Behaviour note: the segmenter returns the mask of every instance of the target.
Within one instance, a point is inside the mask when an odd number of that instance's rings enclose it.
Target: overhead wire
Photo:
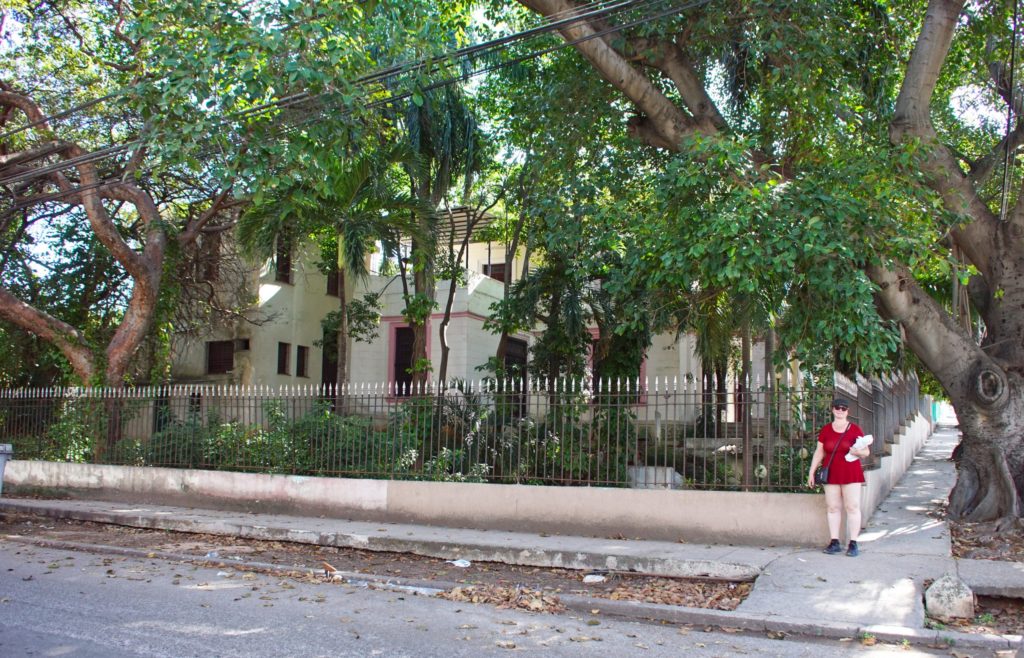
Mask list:
[[[447,61],[456,61],[480,54],[505,48],[510,44],[554,31],[575,23],[611,15],[645,5],[665,1],[661,0],[616,0],[612,2],[593,2],[583,6],[592,8],[583,12],[573,10],[562,12],[553,20],[551,16],[540,26],[440,55],[386,67],[356,79],[352,84],[356,86],[363,86],[423,69]],[[95,151],[93,157],[82,156],[73,163],[69,160],[32,170],[19,173],[0,179],[0,187],[47,175],[56,171],[128,151],[144,144],[141,138]],[[254,116],[275,109],[289,107],[305,100],[313,100],[330,92],[325,92],[314,96],[305,91],[238,112],[230,114],[222,119],[222,123]],[[42,118],[34,124],[43,123]],[[625,29],[621,26],[614,29]]]
[[[551,31],[560,27],[560,23],[566,22],[565,16],[571,16],[571,22],[598,17],[602,14],[620,11],[649,0],[595,0],[543,17],[539,26],[510,35],[462,49],[449,54],[430,58],[435,61],[455,56],[463,50],[467,51],[532,35],[542,30]],[[57,113],[45,116],[0,133],[0,141],[40,125],[58,120],[93,107],[107,100],[129,93],[136,85],[131,85],[106,94],[100,97],[81,102]],[[432,62],[426,60],[416,61],[392,65],[367,76],[367,80],[394,72],[401,72],[403,66],[416,66],[420,68]],[[285,98],[241,111],[242,115],[263,109],[271,109],[276,105],[305,95],[300,93]]]
[[[584,5],[580,8],[593,7],[586,11],[567,11],[549,16],[541,26],[470,46],[445,54],[388,66],[356,79],[352,84],[359,87],[423,69],[442,62],[469,58],[473,55],[503,48],[516,41],[523,41],[577,22],[611,15],[629,9],[663,0],[605,0]],[[0,179],[0,186],[6,186],[53,173],[62,169],[115,155],[143,145],[144,140],[141,138],[95,151],[92,158],[82,156],[72,164],[66,160],[49,166],[23,172]],[[228,115],[220,120],[225,125],[232,120],[239,120],[273,110],[289,107],[305,100],[313,100],[330,92],[312,95],[307,92],[301,92]],[[82,106],[92,106],[105,99],[96,99]],[[45,117],[35,121],[30,125],[39,125],[47,121]],[[14,134],[27,127],[23,126],[4,134]],[[72,111],[66,110],[60,115],[67,115]],[[39,155],[36,159],[43,159],[46,155]],[[119,95],[123,90],[111,95]]]
[[[552,52],[632,27],[655,21],[691,9],[707,4],[712,0],[693,0],[687,3],[677,4],[655,14],[650,14],[619,25],[613,25],[576,39],[565,39],[558,44],[528,53],[496,64],[448,78],[418,88],[422,91],[428,91],[545,55]],[[42,177],[68,167],[103,159],[142,145],[142,140],[133,140],[124,144],[111,146],[74,158],[0,180],[0,186]],[[118,181],[116,177],[92,185],[33,198],[31,204],[55,200]],[[377,109],[411,97],[414,92],[406,91],[363,104],[362,109]],[[632,8],[644,5],[663,4],[667,0],[630,0],[613,3],[617,8],[625,7]],[[296,124],[284,126],[284,134],[323,120],[321,116],[313,116]],[[275,103],[266,105],[264,111],[293,105],[299,102],[295,94]],[[585,20],[581,15],[573,15],[553,23],[558,29]],[[376,82],[383,81],[398,75],[382,76],[378,71],[358,79]],[[506,49],[510,42],[507,36],[487,43],[501,42],[499,48]],[[328,94],[324,93],[300,99],[313,101]],[[468,59],[465,48],[460,50],[459,58]],[[412,64],[416,69],[425,66],[421,60]],[[454,53],[443,56],[443,60],[454,60]],[[474,52],[487,52],[475,45]],[[327,105],[321,112],[336,109]],[[537,27],[527,31],[536,36]],[[353,110],[345,108],[343,114],[350,114]],[[281,105],[286,101],[290,101],[288,105]]]
[[[363,86],[373,82],[378,82],[427,67],[438,62],[466,59],[473,55],[507,48],[510,43],[521,41],[583,21],[611,15],[630,9],[665,1],[661,0],[616,0],[612,2],[594,2],[586,5],[594,8],[584,12],[573,10],[559,13],[555,20],[548,20],[544,25],[457,50],[450,53],[387,67],[363,76],[352,83],[356,86]],[[142,146],[144,141],[140,138],[85,154],[73,161],[67,160],[16,174],[0,179],[0,186],[6,186],[44,176],[66,168],[106,158]],[[227,125],[230,120],[252,116],[275,109],[290,107],[304,100],[312,100],[325,96],[329,91],[311,97],[306,91],[223,117],[221,123]],[[605,31],[613,31],[625,28],[618,26]],[[560,47],[574,44],[564,43]]]
[[[1000,221],[1005,221],[1008,210],[1009,190],[1013,160],[1011,157],[1012,145],[1014,103],[1015,99],[1015,67],[1016,49],[1019,27],[1019,0],[1014,0],[1014,6],[1012,28],[1010,59],[1008,80],[1009,94],[1009,100],[1007,109],[1006,132],[1000,214]]]

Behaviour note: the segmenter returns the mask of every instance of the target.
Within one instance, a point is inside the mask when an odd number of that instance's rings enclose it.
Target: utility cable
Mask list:
[[[1011,156],[1012,146],[1013,118],[1015,95],[1014,77],[1015,69],[1015,57],[1019,23],[1018,22],[1019,0],[1015,0],[1013,16],[1008,84],[1009,88],[1009,100],[1007,109],[1006,130],[1006,141],[1005,146],[1001,204],[1000,211],[1000,221],[1005,221],[1008,210],[1009,190],[1013,160]]]
[[[619,0],[609,5],[592,10],[582,14],[564,12],[568,15],[558,20],[550,21],[545,25],[465,48],[443,56],[438,56],[385,68],[362,77],[352,83],[356,86],[364,86],[372,82],[379,82],[441,62],[468,58],[470,54],[478,54],[507,48],[508,44],[518,40],[524,40],[591,18],[604,16],[664,0]],[[104,148],[73,160],[66,160],[33,170],[19,173],[0,179],[0,186],[5,186],[44,176],[63,169],[112,156],[143,145],[143,139],[136,139],[125,143]],[[327,94],[311,96],[305,91],[231,115],[220,121],[226,125],[230,119],[243,118],[294,105],[304,100],[313,100]],[[624,26],[617,26],[604,32],[620,30]],[[645,22],[661,16],[655,16],[639,20]],[[561,47],[574,44],[565,42]],[[629,25],[637,24],[636,20]]]
[[[494,44],[513,41],[532,36],[538,33],[559,29],[562,23],[601,17],[602,15],[616,13],[645,3],[650,0],[598,0],[543,17],[540,25],[534,28],[462,49],[468,51],[487,48]],[[0,141],[40,125],[61,119],[127,93],[133,89],[133,85],[72,106],[64,110],[18,126],[0,134]],[[403,69],[412,70],[459,55],[461,51],[455,51],[450,54],[423,60],[390,66],[366,77],[370,79],[376,76],[389,75],[393,72],[404,72]],[[295,99],[304,94],[300,93],[280,100],[242,111],[242,116],[262,109],[271,109],[275,104]],[[566,20],[563,16],[571,17]]]
[[[382,81],[448,61],[467,60],[474,55],[478,55],[507,48],[509,44],[553,31],[581,21],[607,16],[664,0],[618,0],[605,6],[598,2],[588,4],[596,8],[580,13],[576,8],[559,13],[565,16],[552,21],[550,16],[545,18],[547,22],[537,27],[479,44],[472,45],[444,55],[391,66],[361,77],[352,82],[354,86],[364,86],[372,82]],[[284,98],[231,114],[220,121],[225,124],[230,120],[235,120],[257,115],[268,111],[292,106],[305,100],[313,100],[326,94],[311,95],[307,92],[300,92]],[[81,159],[72,164],[68,160],[35,170],[23,172],[0,180],[0,186],[13,184],[39,176],[43,176],[58,170],[90,161],[89,159]],[[94,159],[101,159],[142,145],[141,138],[96,151]],[[45,117],[0,136],[9,135],[45,121]],[[97,99],[86,104],[90,106],[124,92],[116,92],[101,99]],[[69,108],[58,116],[65,116],[73,112]],[[623,25],[612,30],[624,29]]]
[[[420,88],[425,91],[445,86],[496,70],[542,56],[549,53],[609,34],[650,22],[707,4],[712,0],[695,0],[695,1],[667,9],[655,14],[642,17],[621,25],[612,26],[573,40],[565,40],[559,44],[536,51],[487,67],[442,80]],[[106,158],[131,149],[142,144],[142,140],[134,140],[121,145],[116,145],[69,160],[59,162],[46,167],[23,173],[0,180],[0,185],[6,185],[43,176],[72,166]],[[411,97],[413,92],[403,92],[362,105],[364,109],[377,109]],[[285,126],[282,136],[308,125],[322,121],[322,117],[314,116],[299,123]],[[57,192],[45,197],[34,197],[32,203],[54,200],[76,194],[79,188],[63,192]],[[88,187],[97,187],[118,181],[118,178],[110,178]],[[659,0],[638,0],[645,5]],[[343,114],[351,114],[352,109],[344,109]],[[334,108],[326,107],[321,112]],[[315,100],[316,96],[308,99]]]

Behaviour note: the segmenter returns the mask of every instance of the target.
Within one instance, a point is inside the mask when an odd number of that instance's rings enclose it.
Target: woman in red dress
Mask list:
[[[829,468],[828,481],[824,486],[828,526],[831,540],[824,553],[835,554],[842,552],[839,536],[843,510],[846,514],[847,528],[850,538],[846,552],[848,556],[855,557],[860,553],[857,541],[861,527],[861,513],[860,509],[861,487],[865,480],[860,460],[848,461],[844,458],[847,452],[861,458],[870,455],[868,447],[852,449],[853,442],[864,434],[860,427],[849,420],[849,401],[843,398],[836,398],[832,405],[833,421],[822,428],[819,433],[817,446],[811,461],[808,477],[808,486],[814,488],[814,473],[818,466],[824,464]]]

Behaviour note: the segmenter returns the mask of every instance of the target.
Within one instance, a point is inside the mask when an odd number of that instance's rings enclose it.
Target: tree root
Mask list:
[[[1019,532],[1024,530],[1024,520],[1017,516],[1005,516],[993,522],[992,526],[995,533],[1004,534]]]

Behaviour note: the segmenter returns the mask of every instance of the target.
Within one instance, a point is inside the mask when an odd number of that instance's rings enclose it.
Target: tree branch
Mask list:
[[[92,231],[132,278],[133,286],[124,313],[106,350],[106,385],[120,386],[129,364],[143,340],[153,319],[167,245],[166,228],[155,203],[149,194],[132,183],[101,180],[93,162],[80,162],[75,167],[79,175],[79,187],[75,189],[66,178],[56,173],[47,177],[63,191],[70,194],[70,202],[81,206],[85,211]],[[5,290],[6,295],[0,303],[12,321],[52,342],[62,350],[84,382],[90,381],[95,373],[90,354],[87,360],[84,339],[74,328],[23,303]],[[137,212],[146,233],[141,253],[132,248],[125,240],[104,204],[104,199],[124,201],[132,204]],[[9,91],[0,91],[0,106],[18,108],[35,125],[35,130],[51,137],[52,133],[35,101],[24,95]],[[86,155],[85,150],[73,142],[64,148],[65,155],[70,158]]]
[[[902,141],[903,134],[907,133],[918,136],[934,136],[930,115],[930,102],[936,86],[940,70],[949,50],[964,0],[930,0],[919,36],[907,68],[907,72],[897,100],[891,130],[896,142]]]
[[[645,41],[638,42],[637,46],[645,50],[652,49],[657,53],[657,57],[648,61],[650,65],[659,70],[672,81],[691,116],[699,132],[706,134],[713,134],[728,131],[728,125],[698,77],[692,62],[685,54],[680,38],[674,42],[664,41],[654,44]]]
[[[56,140],[51,140],[38,145],[23,151],[19,151],[11,154],[4,154],[0,155],[0,172],[9,167],[31,161],[38,160],[53,154],[61,152],[67,145]]]
[[[660,91],[643,73],[632,66],[620,53],[613,49],[602,39],[593,38],[576,44],[575,48],[590,62],[602,77],[629,98],[644,116],[645,128],[634,132],[637,136],[653,146],[678,151],[680,143],[684,137],[695,132],[697,128],[692,119],[688,116]],[[545,16],[556,14],[566,16],[578,11],[576,4],[567,0],[518,0],[525,6]],[[589,24],[580,22],[560,30],[564,37],[570,41],[592,36],[597,33]]]
[[[203,230],[207,223],[219,213],[234,207],[244,204],[245,202],[240,200],[230,199],[230,188],[222,191],[213,201],[210,207],[196,218],[189,221],[185,228],[177,237],[179,245],[183,246],[194,241]]]
[[[92,382],[96,371],[93,356],[82,334],[72,326],[28,304],[11,294],[6,288],[0,287],[0,316],[23,330],[34,334],[58,347],[70,363],[74,371],[85,386]]]
[[[946,208],[956,214],[969,217],[971,221],[953,231],[953,236],[963,253],[990,282],[993,274],[991,259],[994,255],[988,245],[988,237],[997,228],[998,219],[979,197],[970,179],[963,172],[958,161],[948,148],[939,142],[930,118],[930,104],[942,65],[948,53],[964,0],[931,0],[928,7],[896,104],[893,120],[890,125],[890,139],[894,145],[918,139],[928,151],[920,164],[930,185],[941,194]]]
[[[1008,140],[1010,145],[1011,159],[1015,157],[1016,152],[1024,140],[1024,123],[1018,123],[1016,129],[1011,132],[1009,136],[1004,137],[988,154],[970,163],[970,181],[977,187],[982,186],[990,177],[998,165],[1004,161]]]
[[[868,276],[879,288],[877,297],[887,317],[896,321],[905,329],[907,344],[947,390],[967,395],[972,381],[971,375],[983,366],[1002,371],[1001,367],[996,364],[977,346],[972,336],[962,329],[938,303],[918,286],[910,272],[903,267],[894,270],[878,265],[870,265],[865,269]]]

